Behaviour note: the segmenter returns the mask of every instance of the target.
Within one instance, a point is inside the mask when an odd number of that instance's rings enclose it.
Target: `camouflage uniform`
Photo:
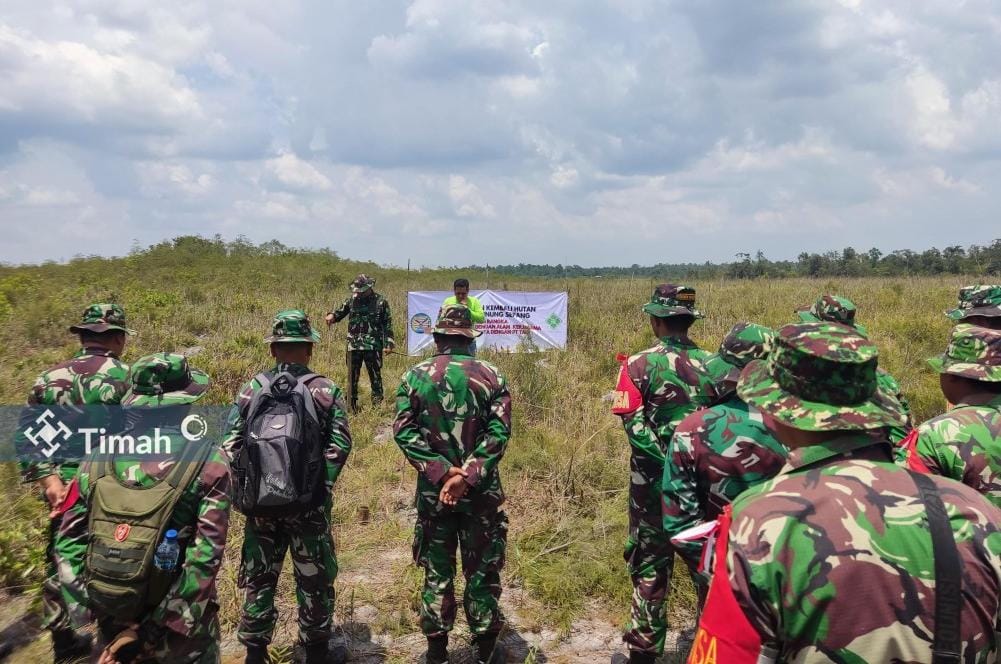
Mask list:
[[[351,355],[350,372],[352,409],[357,411],[357,387],[362,364],[366,366],[371,387],[373,404],[381,403],[384,395],[381,373],[384,349],[392,350],[395,346],[391,313],[388,301],[373,290],[375,281],[362,274],[351,283],[352,296],[332,313],[334,324],[348,316],[348,330],[347,345]]]
[[[688,529],[718,518],[723,508],[745,490],[775,475],[783,465],[788,451],[764,426],[761,412],[741,401],[734,390],[741,369],[752,360],[767,357],[775,334],[771,329],[748,323],[738,323],[724,340],[718,353],[709,359],[706,366],[722,395],[713,407],[689,414],[676,429],[669,446],[662,483],[664,529],[670,539]],[[697,541],[674,542],[677,551],[693,569],[697,569],[703,544]]]
[[[981,493],[997,506],[1001,508],[1001,394],[986,392],[970,396],[966,402],[954,405],[948,412],[925,422],[918,427],[908,446],[908,464],[912,469],[942,475],[964,483]],[[1001,332],[961,323],[952,331],[950,343],[944,355],[928,361],[937,372],[961,376],[986,383],[1001,383]]]
[[[870,432],[903,421],[900,403],[876,387],[877,350],[864,336],[837,324],[789,325],[780,330],[776,348],[768,360],[751,363],[742,374],[738,391],[743,400],[791,428],[831,434],[825,442],[792,450],[780,475],[742,494],[724,514],[712,585],[689,662],[755,663],[765,653],[783,662],[932,662],[936,586],[931,537],[919,489],[907,471],[892,463],[890,442],[875,442]],[[971,489],[945,478],[933,480],[947,509],[964,569],[960,633],[965,646],[962,662],[993,662],[1001,583],[1001,512]]]
[[[23,433],[37,414],[40,406],[118,405],[127,390],[129,367],[108,350],[86,346],[71,359],[58,364],[43,372],[36,380],[27,399],[27,407],[16,443],[19,452],[22,477],[25,482],[35,482],[55,474],[66,484],[71,483],[78,473],[81,441],[71,440],[62,444],[63,454],[58,456],[50,450],[33,449]],[[80,614],[80,607],[65,605],[59,588],[55,560],[55,543],[62,516],[50,520],[47,550],[47,579],[42,587],[43,625],[55,633],[71,629],[72,613]],[[92,304],[84,312],[80,323],[69,328],[71,333],[121,331],[131,335],[135,332],[127,328],[124,310],[117,304]]]
[[[418,513],[413,550],[415,563],[425,571],[420,614],[422,632],[429,637],[445,636],[453,627],[456,610],[454,587],[456,545],[461,551],[463,572],[466,582],[463,604],[469,629],[474,638],[496,636],[504,623],[499,604],[501,591],[500,574],[504,564],[507,528],[506,514],[500,509],[505,499],[498,468],[511,432],[511,402],[505,378],[494,365],[469,356],[466,346],[437,354],[406,372],[396,394],[395,441],[418,473],[416,504]],[[468,307],[452,304],[441,311],[434,333],[472,338],[479,334],[473,329]],[[453,508],[439,502],[439,495],[450,468],[463,468],[469,489]]]
[[[808,307],[802,307],[795,312],[802,322],[816,322],[825,321],[843,324],[854,328],[864,336],[868,337],[868,331],[864,326],[856,322],[856,305],[850,300],[836,295],[824,295]],[[913,425],[909,404],[902,392],[899,382],[888,372],[879,367],[877,374],[879,388],[899,401],[906,417],[904,424],[891,426],[888,430],[890,440],[895,444],[900,443],[910,431]]]
[[[710,354],[700,349],[687,337],[663,337],[656,346],[629,357],[620,370],[619,387],[613,412],[621,417],[630,446],[629,533],[624,553],[634,588],[630,626],[623,639],[632,651],[653,655],[663,652],[667,626],[665,604],[673,569],[674,550],[663,528],[660,491],[667,447],[677,425],[697,408],[708,405],[717,395],[703,364]],[[663,284],[656,287],[650,302],[643,307],[644,312],[657,317],[682,316],[703,317],[695,308],[695,290],[689,287]]]
[[[182,549],[179,569],[167,595],[155,608],[139,619],[138,635],[147,648],[142,662],[215,664],[220,660],[219,643],[218,604],[215,580],[223,559],[229,521],[231,482],[228,462],[220,449],[216,448],[209,453],[196,480],[187,486],[170,519],[168,528],[177,530]],[[181,434],[181,423],[188,405],[197,401],[208,391],[209,379],[206,374],[190,368],[183,355],[161,353],[141,358],[132,367],[130,388],[121,404],[138,416],[154,419],[162,434],[170,439],[169,453],[139,457],[135,455],[117,455],[114,464],[115,475],[121,483],[142,488],[152,487],[166,479],[187,445],[213,445],[211,441],[188,442]],[[88,507],[93,488],[91,477],[96,463],[104,463],[105,456],[95,452],[81,466],[78,481],[80,499],[66,512],[58,540],[60,580],[67,603],[86,603],[86,560],[88,541]],[[102,640],[107,644],[131,625],[117,621],[115,615],[97,615]],[[152,416],[154,410],[170,414]]]
[[[328,642],[331,633],[334,604],[334,582],[338,571],[331,531],[332,496],[323,505],[291,516],[275,517],[247,517],[239,574],[239,585],[245,592],[238,638],[245,646],[266,647],[271,641],[277,618],[274,606],[275,592],[286,553],[291,552],[299,608],[298,619],[300,641],[303,647]],[[326,439],[326,488],[329,494],[347,460],[352,445],[343,396],[339,387],[326,377],[318,376],[308,383]],[[246,433],[248,409],[261,385],[255,378],[244,385],[238,393],[229,421],[230,432],[222,444],[231,462],[242,449]],[[315,343],[320,337],[311,327],[308,318],[301,310],[289,310],[278,313],[273,324],[273,333],[265,341]],[[273,373],[289,372],[298,378],[311,372],[309,368],[294,364],[280,364],[273,369]]]
[[[959,293],[958,304],[957,308],[945,312],[948,317],[954,321],[971,323],[993,329],[1001,329],[1001,285],[975,285],[962,288]]]

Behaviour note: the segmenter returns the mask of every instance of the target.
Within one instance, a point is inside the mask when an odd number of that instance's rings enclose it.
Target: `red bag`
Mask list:
[[[912,429],[904,439],[900,441],[899,445],[907,450],[906,464],[908,469],[917,472],[925,474],[931,474],[931,470],[927,466],[921,458],[917,451],[918,433],[917,429]]]
[[[628,356],[619,353],[616,358],[620,363],[620,371],[614,397],[612,410],[613,414],[620,415],[632,414],[642,406],[642,395],[629,376],[628,371]]]
[[[686,664],[759,664],[763,652],[761,637],[749,621],[736,601],[729,582],[727,567],[728,542],[731,519],[731,507],[727,506],[720,518],[716,546],[714,571],[705,607],[702,613],[694,642]]]

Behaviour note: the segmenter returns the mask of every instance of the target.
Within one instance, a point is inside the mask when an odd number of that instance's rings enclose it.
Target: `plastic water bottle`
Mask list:
[[[177,538],[178,534],[176,530],[172,529],[166,531],[164,538],[155,551],[154,560],[154,565],[158,570],[167,571],[173,571],[177,564],[180,552],[180,548]]]

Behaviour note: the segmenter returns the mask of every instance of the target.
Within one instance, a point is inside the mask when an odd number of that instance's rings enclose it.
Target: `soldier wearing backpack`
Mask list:
[[[338,660],[328,645],[331,634],[337,566],[330,528],[331,494],[335,482],[349,455],[351,442],[342,390],[327,378],[311,372],[308,367],[314,343],[320,339],[302,310],[279,311],[273,322],[272,335],[266,339],[277,365],[270,371],[259,374],[241,388],[230,417],[230,432],[222,445],[232,461],[235,486],[235,506],[247,516],[238,583],[245,593],[238,638],[247,647],[247,664],[264,664],[276,623],[275,592],[286,552],[291,552],[299,610],[298,615],[300,661],[312,664]]]
[[[182,435],[183,423],[191,405],[204,396],[210,383],[207,375],[189,367],[185,356],[160,352],[140,359],[131,368],[129,389],[122,402],[129,424],[123,433],[136,437],[158,433],[170,443],[153,452],[92,451],[83,461],[77,480],[78,498],[67,508],[57,542],[60,582],[67,603],[87,604],[97,620],[103,648],[100,664],[140,662],[214,664],[220,661],[215,578],[223,559],[229,520],[231,481],[228,462],[218,446],[207,440],[189,441]]]

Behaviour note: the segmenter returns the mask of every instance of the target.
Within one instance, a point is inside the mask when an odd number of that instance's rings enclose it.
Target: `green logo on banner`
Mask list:
[[[546,320],[546,322],[550,327],[550,328],[555,330],[560,324],[563,320],[553,312]]]

